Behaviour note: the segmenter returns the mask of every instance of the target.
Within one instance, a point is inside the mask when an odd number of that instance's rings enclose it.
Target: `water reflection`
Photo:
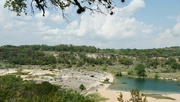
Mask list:
[[[118,77],[114,80],[114,84],[109,87],[109,89],[118,90],[120,90],[129,91],[136,88],[140,89],[141,91],[158,92],[175,93],[180,93],[180,82],[173,81],[167,80],[156,80],[152,79],[140,78],[136,78],[122,77]],[[124,83],[126,84],[123,84]]]

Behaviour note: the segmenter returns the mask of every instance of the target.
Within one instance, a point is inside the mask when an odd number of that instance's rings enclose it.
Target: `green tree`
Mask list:
[[[0,92],[0,101],[2,101],[2,102],[10,100],[18,101],[20,101],[16,98],[19,97],[20,93],[19,92],[23,90],[23,82],[22,78],[14,76],[15,75],[8,75],[4,76],[0,76],[0,87],[1,85]]]
[[[146,76],[145,71],[146,73],[145,69],[145,65],[141,63],[137,63],[135,66],[135,70],[137,74],[138,77],[145,77]]]
[[[128,58],[120,58],[119,61],[121,64],[128,65],[132,65],[133,64],[133,60]]]
[[[180,70],[180,64],[176,62],[175,62],[171,64],[171,68],[173,69],[177,69]]]
[[[80,90],[81,88],[81,91],[85,89],[85,87],[82,83],[79,87]]]
[[[43,16],[45,16],[45,12],[47,8],[52,8],[53,5],[56,9],[57,8],[61,9],[63,13],[63,18],[64,16],[64,12],[66,8],[70,7],[70,5],[72,5],[76,7],[77,7],[77,11],[75,11],[79,14],[80,14],[86,10],[87,9],[91,10],[93,12],[103,13],[101,9],[99,8],[99,4],[100,5],[104,6],[107,10],[108,12],[109,10],[110,15],[113,15],[113,9],[115,4],[114,4],[113,0],[97,0],[99,1],[91,0],[79,0],[81,1],[77,0],[30,0],[31,5],[30,6],[33,13],[34,13],[34,7],[35,7],[41,11],[43,11]],[[23,13],[27,14],[27,10],[28,6],[27,8],[29,2],[26,1],[28,0],[6,0],[6,4],[5,2],[4,7],[7,7],[8,9],[17,13],[17,15],[21,15],[19,14]],[[97,6],[97,9],[93,9],[91,8],[92,4]],[[123,2],[126,0],[121,0],[121,2]],[[86,6],[81,6],[85,4],[86,2]],[[32,5],[36,4],[35,5],[35,6]],[[91,49],[90,51],[92,52]]]
[[[176,62],[176,60],[174,58],[170,57],[171,58],[167,58],[169,59],[165,61],[166,66],[167,65],[170,65]]]
[[[153,68],[157,68],[158,64],[159,66],[159,61],[157,59],[153,59],[149,61],[149,65],[155,67]]]

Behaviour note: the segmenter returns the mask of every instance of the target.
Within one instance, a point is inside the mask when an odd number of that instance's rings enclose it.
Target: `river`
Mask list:
[[[113,84],[109,86],[109,89],[114,90],[118,90],[129,91],[133,89],[138,88],[141,92],[146,93],[162,94],[171,93],[180,93],[180,83],[179,81],[165,80],[159,80],[143,78],[138,78],[122,77],[116,77],[114,80]]]

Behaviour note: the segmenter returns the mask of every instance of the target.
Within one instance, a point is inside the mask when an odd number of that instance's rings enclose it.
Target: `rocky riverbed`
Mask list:
[[[53,84],[61,85],[62,87],[63,88],[72,89],[78,92],[89,94],[87,93],[93,93],[107,88],[110,84],[106,83],[103,83],[103,82],[107,77],[111,83],[113,80],[113,76],[109,73],[103,72],[99,72],[83,70],[78,70],[73,68],[69,69],[63,69],[59,70],[57,69],[53,69],[49,70],[40,68],[35,68],[33,69],[20,69],[22,70],[16,69],[1,69],[0,71],[0,75],[13,74],[17,75],[18,72],[21,72],[22,75],[19,75],[25,80],[33,80],[37,82],[38,83],[45,81],[47,81]],[[79,87],[82,83],[86,88],[86,90],[82,91],[79,88]]]

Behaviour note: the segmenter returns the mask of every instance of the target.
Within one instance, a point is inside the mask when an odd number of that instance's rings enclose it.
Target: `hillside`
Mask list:
[[[154,77],[155,73],[158,73],[160,79],[161,78],[180,80],[180,75],[179,77],[180,69],[180,47],[176,46],[176,47],[161,48],[153,49],[101,49],[91,46],[85,46],[63,45],[50,46],[44,45],[26,45],[16,46],[10,45],[0,46],[0,64],[1,68],[11,68],[24,67],[28,68],[28,66],[32,68],[34,67],[32,66],[45,66],[42,68],[48,69],[52,69],[73,68],[90,70],[97,71],[106,71],[115,74],[121,71],[123,75],[136,76],[135,73],[134,68],[137,63],[143,63],[145,66],[147,77]]]

